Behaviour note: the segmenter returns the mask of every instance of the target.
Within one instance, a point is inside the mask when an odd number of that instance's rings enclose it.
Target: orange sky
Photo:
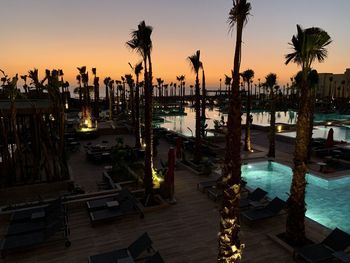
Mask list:
[[[6,71],[10,76],[16,73],[23,74],[35,67],[39,69],[42,76],[45,69],[62,68],[66,78],[74,88],[76,84],[75,78],[78,66],[96,67],[101,80],[108,75],[117,80],[122,75],[131,73],[128,62],[134,64],[139,61],[139,56],[126,48],[125,43],[130,37],[130,32],[143,19],[155,28],[152,37],[154,46],[153,55],[154,78],[161,77],[168,83],[175,81],[177,75],[185,74],[187,86],[194,83],[194,77],[186,58],[197,50],[201,49],[202,61],[205,68],[208,87],[218,87],[220,78],[224,79],[224,74],[229,74],[233,64],[234,36],[228,33],[227,14],[233,2],[226,0],[213,1],[209,0],[174,1],[164,0],[133,0],[120,2],[109,0],[76,0],[48,1],[34,0],[4,0],[0,13],[0,23],[3,29],[0,45],[0,68]],[[284,85],[298,69],[295,65],[284,66],[284,54],[289,52],[288,42],[296,31],[296,24],[299,23],[305,27],[318,26],[326,30],[334,41],[329,49],[329,57],[324,64],[315,64],[315,68],[320,72],[342,73],[350,64],[348,49],[349,38],[347,33],[350,25],[346,10],[350,10],[350,1],[337,0],[330,2],[325,0],[295,1],[282,0],[277,2],[273,0],[252,0],[252,14],[244,31],[243,44],[242,70],[250,68],[255,71],[255,82],[271,72],[277,73],[279,84]],[[298,3],[303,5],[303,10],[298,7]]]

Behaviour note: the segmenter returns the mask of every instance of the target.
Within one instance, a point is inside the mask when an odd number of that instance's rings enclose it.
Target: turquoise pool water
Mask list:
[[[338,227],[350,234],[350,177],[333,180],[325,180],[311,174],[307,174],[307,180],[306,199],[307,209],[306,216],[315,221],[331,229]],[[259,187],[267,191],[269,199],[277,196],[283,200],[287,200],[290,189],[292,174],[292,168],[275,162],[259,162],[242,166],[242,176],[247,182],[248,187],[253,189]]]

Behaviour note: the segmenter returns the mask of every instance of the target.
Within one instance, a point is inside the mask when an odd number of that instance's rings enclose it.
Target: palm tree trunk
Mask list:
[[[135,148],[139,149],[141,148],[140,135],[140,117],[139,106],[140,102],[139,93],[139,76],[137,73],[136,78],[136,83],[135,102],[135,122]]]
[[[203,124],[202,131],[202,137],[204,137],[205,133],[205,128],[204,126],[206,118],[205,109],[206,111],[206,95],[205,78],[205,74],[203,69],[202,80],[202,110],[202,114],[201,112]]]
[[[270,157],[275,158],[275,136],[276,130],[275,126],[276,114],[276,106],[275,95],[273,89],[273,87],[271,87],[271,111],[270,115],[271,113],[269,136],[269,150],[267,156]]]
[[[195,151],[194,162],[198,164],[201,160],[201,121],[200,110],[201,112],[200,103],[200,89],[199,84],[198,71],[196,75],[195,92],[195,111],[196,115],[195,132]]]
[[[316,101],[315,94],[315,89],[313,86],[311,90],[310,101],[311,101],[310,106],[310,116],[309,123],[310,121],[309,134],[309,140],[308,147],[307,160],[308,164],[311,160],[312,144],[313,139],[312,138],[313,134],[313,130],[314,124],[313,126],[314,120],[315,102]]]
[[[304,224],[306,210],[305,199],[305,195],[306,181],[305,176],[307,169],[306,165],[309,140],[310,122],[310,93],[305,79],[302,84],[299,113],[298,114],[296,139],[294,155],[294,160],[293,177],[290,191],[290,195],[287,202],[288,208],[286,224],[286,234],[288,239],[296,245],[303,245],[305,241],[305,222]]]
[[[223,176],[223,183],[224,191],[222,207],[224,208],[220,210],[221,219],[220,222],[220,231],[218,235],[218,243],[219,249],[217,261],[222,263],[227,262],[238,262],[241,255],[241,243],[239,238],[240,224],[239,214],[240,192],[241,168],[240,146],[241,144],[241,101],[239,93],[239,78],[240,66],[241,48],[243,25],[243,21],[238,21],[237,26],[236,45],[235,50],[233,75],[232,90],[230,100],[228,119],[227,128],[228,126],[228,132],[226,136],[226,144],[225,161],[222,174]]]
[[[146,198],[145,205],[147,205],[148,200],[152,198],[153,192],[153,180],[152,176],[153,170],[153,143],[152,120],[152,113],[153,109],[152,100],[153,100],[152,95],[153,91],[152,82],[152,67],[150,55],[146,56],[148,57],[149,72],[147,72],[147,59],[144,60],[145,68],[144,75],[145,73],[145,105],[144,109],[145,113],[145,124],[144,122],[145,129],[145,142],[146,146],[145,151],[145,169],[144,182],[145,192]]]
[[[130,97],[131,111],[132,123],[134,127],[135,125],[135,110],[134,95],[133,83],[131,83],[130,88]]]
[[[244,150],[247,151],[251,152],[251,135],[250,137],[251,130],[250,132],[251,119],[250,115],[251,111],[251,101],[250,86],[250,82],[248,79],[248,94],[247,99],[246,116],[245,134],[245,141]]]

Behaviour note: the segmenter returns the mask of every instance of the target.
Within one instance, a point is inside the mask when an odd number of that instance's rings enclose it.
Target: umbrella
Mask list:
[[[325,145],[327,147],[332,147],[334,144],[334,132],[333,128],[330,128],[330,131],[329,129],[327,139]]]

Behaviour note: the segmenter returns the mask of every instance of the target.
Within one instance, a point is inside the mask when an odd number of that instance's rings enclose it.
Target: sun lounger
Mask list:
[[[208,188],[215,186],[216,186],[217,182],[217,180],[211,180],[213,181],[209,181],[199,182],[197,185],[197,190],[201,191],[202,192],[203,192]]]
[[[278,215],[282,209],[284,209],[286,205],[286,202],[277,197],[276,196],[273,200],[268,203],[265,207],[261,208],[251,209],[247,211],[243,211],[241,214],[243,218],[248,220],[249,221],[255,221],[264,219],[272,217]]]
[[[27,232],[22,234],[6,236],[4,240],[0,240],[0,251],[3,258],[8,252],[21,248],[26,248],[41,244],[50,241],[51,237],[55,235],[56,233],[61,232],[63,233],[63,238],[65,241],[65,247],[69,247],[71,243],[68,239],[69,234],[69,230],[67,226],[62,227],[62,223],[56,222],[51,224],[47,227],[38,231],[31,232]]]
[[[126,189],[123,189],[115,196],[110,197],[102,198],[91,200],[86,203],[89,210],[94,210],[103,209],[108,207],[108,203],[111,202],[116,201],[120,202],[125,199],[132,199],[133,197],[131,193]]]
[[[314,263],[319,262],[329,262],[337,256],[339,252],[343,251],[350,246],[350,235],[347,233],[337,228],[335,228],[321,243],[317,244],[309,245],[296,249],[293,254],[294,258],[299,257],[305,260],[306,262],[310,262]]]
[[[154,250],[152,246],[152,241],[149,236],[147,232],[142,235],[129,246],[129,247],[116,250],[109,252],[96,255],[92,256],[90,256],[88,262],[91,263],[113,263],[121,261],[120,259],[127,259],[131,257],[131,259],[129,262],[133,262],[132,260],[136,260],[145,252],[151,251],[154,252]]]
[[[240,208],[248,207],[252,202],[258,202],[262,200],[267,194],[267,192],[262,189],[258,187],[253,192],[249,193],[248,194],[247,198],[241,199],[240,202]]]
[[[126,215],[139,214],[142,219],[144,215],[142,210],[141,205],[137,199],[126,189],[122,189],[118,195],[116,196],[114,200],[107,202],[101,202],[100,207],[94,206],[95,210],[91,211],[91,208],[89,213],[90,219],[92,224],[99,222],[104,221],[120,218]]]
[[[156,252],[153,256],[149,257],[145,262],[146,263],[165,263],[165,262],[159,253],[160,252]]]
[[[65,209],[63,205],[62,206],[62,201],[61,199],[57,199],[50,203],[46,206],[29,208],[29,209],[19,211],[15,211],[11,216],[11,222],[19,222],[33,220],[39,220],[44,219],[48,216],[54,213],[62,212],[65,213]]]

